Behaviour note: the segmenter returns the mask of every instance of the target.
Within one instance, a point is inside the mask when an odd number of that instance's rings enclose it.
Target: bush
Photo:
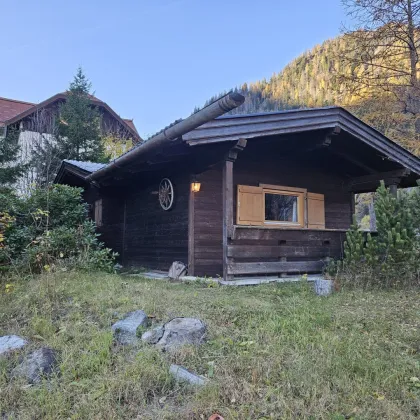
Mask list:
[[[3,228],[0,238],[4,237],[0,249],[0,266],[5,272],[13,266],[21,271],[36,272],[75,268],[89,270],[100,270],[111,271],[117,254],[104,247],[95,231],[95,224],[88,220],[88,208],[82,197],[83,189],[59,185],[55,185],[47,189],[35,189],[28,198],[20,198],[10,195],[2,203],[1,210],[4,220],[7,216],[8,223],[0,224]]]
[[[375,208],[377,223],[377,232],[365,234],[359,230],[355,221],[347,234],[344,246],[345,256],[342,262],[335,262],[329,267],[328,272],[337,271],[340,284],[355,286],[388,288],[420,286],[420,191],[416,188],[409,192],[401,191],[395,198],[382,182],[376,193]]]

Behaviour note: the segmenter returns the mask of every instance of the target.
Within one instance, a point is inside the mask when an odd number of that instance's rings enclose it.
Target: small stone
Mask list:
[[[185,264],[179,261],[174,261],[176,262],[173,262],[170,268],[168,273],[168,277],[171,279],[176,280],[180,277],[186,274],[187,270],[187,268]]]
[[[333,282],[332,280],[322,279],[316,279],[314,282],[314,287],[315,293],[319,296],[326,296],[330,295],[333,291]]]
[[[183,367],[178,365],[172,364],[170,367],[170,372],[174,377],[177,382],[185,382],[191,385],[200,386],[206,385],[208,379],[200,375],[197,375],[189,371]]]
[[[171,350],[186,344],[201,345],[204,340],[206,332],[206,326],[200,319],[192,318],[175,318],[164,325],[164,333],[162,337],[156,345],[159,348],[166,351]]]
[[[6,335],[8,336],[4,336],[0,337],[0,356],[16,350],[18,350],[24,347],[28,342],[24,339],[18,336],[14,335]]]
[[[145,342],[149,344],[156,344],[162,337],[164,333],[164,326],[157,326],[151,330],[144,333],[141,338],[143,342]]]
[[[140,327],[146,327],[148,323],[148,318],[144,311],[140,310],[136,310],[136,311],[128,313],[124,319],[118,321],[111,327],[115,338],[117,342],[123,345],[137,344],[139,341],[137,334],[137,329]]]
[[[20,364],[12,370],[12,377],[17,377],[24,378],[29,384],[36,384],[41,382],[42,378],[50,376],[54,372],[57,365],[57,355],[55,350],[45,347],[34,351],[26,356]]]

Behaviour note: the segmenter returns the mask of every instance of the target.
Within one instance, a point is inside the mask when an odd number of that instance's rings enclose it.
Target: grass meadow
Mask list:
[[[31,340],[27,350],[48,345],[59,351],[59,370],[55,376],[38,386],[31,386],[9,378],[10,371],[17,362],[19,354],[0,360],[0,419],[207,419],[215,412],[228,419],[414,419],[420,416],[420,291],[341,291],[328,298],[316,297],[307,283],[262,285],[255,287],[211,287],[207,284],[189,284],[147,280],[140,277],[101,274],[59,273],[28,279],[14,278],[0,284],[0,335],[17,334]],[[172,354],[163,353],[148,345],[141,345],[137,348],[121,348],[113,343],[110,325],[126,313],[141,308],[157,322],[167,321],[176,316],[198,317],[208,325],[207,342],[199,348],[185,347]],[[176,363],[210,378],[210,384],[202,388],[193,388],[175,382],[168,372],[170,363]]]

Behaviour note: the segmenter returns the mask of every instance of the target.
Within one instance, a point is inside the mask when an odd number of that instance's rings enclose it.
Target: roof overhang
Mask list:
[[[306,109],[267,113],[227,116],[222,116],[191,131],[183,136],[183,140],[191,146],[197,146],[215,143],[236,141],[242,138],[250,139],[260,137],[287,134],[293,134],[310,131],[339,128],[373,148],[391,160],[400,164],[411,171],[420,176],[420,159],[356,117],[341,107],[328,107],[324,108]]]
[[[87,181],[87,177],[92,174],[96,170],[98,170],[106,164],[101,164],[89,162],[83,162],[63,160],[60,166],[54,181],[55,184],[63,183],[65,177],[71,176],[75,177],[80,180],[81,184],[86,183]],[[91,166],[91,168],[88,167]]]

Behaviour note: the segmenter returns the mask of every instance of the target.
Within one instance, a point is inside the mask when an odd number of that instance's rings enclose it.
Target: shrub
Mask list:
[[[414,189],[410,192],[401,191],[395,198],[382,182],[376,193],[375,208],[377,223],[377,232],[365,234],[358,229],[355,219],[351,228],[347,233],[344,249],[345,253],[344,260],[340,263],[335,262],[329,267],[328,272],[337,271],[340,284],[351,285],[360,285],[366,288],[373,287],[387,288],[402,287],[408,287],[420,284],[420,212],[419,208],[420,202],[420,193],[418,189]]]
[[[108,271],[112,270],[116,254],[103,246],[95,232],[95,224],[88,220],[88,208],[82,197],[82,189],[60,185],[55,185],[47,189],[35,189],[30,196],[26,198],[8,197],[2,214],[9,216],[9,224],[3,224],[3,245],[0,249],[0,265],[4,270],[13,267],[23,271],[36,272],[73,268],[92,270],[98,269]]]

